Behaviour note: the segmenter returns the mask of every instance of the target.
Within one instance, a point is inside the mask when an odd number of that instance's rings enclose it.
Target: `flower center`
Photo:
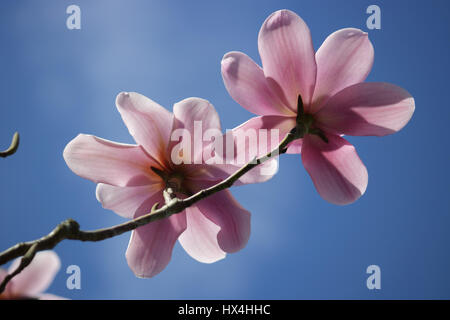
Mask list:
[[[166,184],[166,188],[173,188],[171,189],[175,192],[182,192],[183,188],[183,184],[184,178],[181,174],[177,173],[172,173],[174,174],[169,175],[166,181],[165,182]]]
[[[305,134],[308,134],[310,130],[313,126],[314,122],[314,118],[312,114],[304,113],[301,117],[298,122],[302,127]]]
[[[170,189],[171,194],[179,194],[188,195],[189,193],[187,189],[185,188],[184,183],[185,177],[183,173],[181,172],[173,171],[175,172],[167,172],[151,166],[151,170],[159,176],[163,181],[165,186],[164,187],[165,191]]]
[[[324,142],[328,143],[328,139],[322,130],[315,125],[315,120],[313,114],[305,113],[302,99],[300,94],[298,97],[297,113],[296,122],[297,123],[296,128],[296,136],[299,138],[303,138],[307,134],[313,134],[319,136]]]

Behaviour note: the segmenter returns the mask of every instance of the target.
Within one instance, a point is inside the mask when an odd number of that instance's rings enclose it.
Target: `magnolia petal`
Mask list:
[[[306,135],[303,140],[302,153],[302,157],[303,165],[310,175],[317,190],[324,199],[332,203],[340,205],[348,204],[354,202],[365,192],[368,181],[368,175],[367,170],[357,154],[355,148],[346,140],[336,135],[327,134],[328,143],[324,142],[320,137],[313,135]]]
[[[180,235],[179,240],[181,245],[188,254],[193,258],[203,263],[212,263],[225,258],[226,254],[219,246],[217,236],[221,228],[205,217],[203,215],[195,205],[194,205],[186,209],[187,229]]]
[[[247,163],[257,157],[263,156],[278,146],[280,142],[286,135],[296,124],[295,117],[273,116],[259,116],[251,119],[239,126],[223,135],[219,138],[222,142],[219,148],[215,148],[213,143],[206,146],[204,150],[203,157],[206,165],[190,166],[190,177],[194,180],[215,181],[222,180],[234,173]],[[253,169],[241,177],[235,184],[238,185],[264,182],[270,179],[278,170],[278,158],[269,160]]]
[[[295,117],[273,116],[261,116],[252,118],[246,122],[232,130],[232,134],[234,139],[234,149],[232,155],[227,154],[227,159],[233,159],[231,165],[223,167],[223,171],[233,173],[248,162],[254,159],[265,155],[277,147],[284,138],[296,125]],[[278,159],[274,158],[255,168],[240,178],[237,184],[246,184],[250,183],[265,182],[278,172]],[[231,152],[227,148],[226,152]]]
[[[311,113],[317,112],[326,100],[341,90],[351,85],[364,81],[372,68],[374,57],[374,50],[367,33],[355,28],[345,28],[337,31],[328,36],[319,49],[316,54],[317,70],[317,76]]]
[[[291,11],[287,10],[280,10],[271,14],[265,21],[260,30],[258,38],[258,47],[262,62],[264,73],[273,89],[279,89],[276,91],[283,94],[282,100],[287,105],[295,112],[297,111],[297,105],[298,95],[301,95],[305,106],[308,106],[311,100],[316,80],[316,67],[315,54],[309,29],[305,22],[297,15]]]
[[[258,115],[293,115],[293,111],[288,108],[283,104],[278,96],[273,92],[266,79],[263,70],[249,57],[243,53],[239,52],[229,52],[222,58],[221,66],[222,76],[226,87],[231,97],[243,107],[249,111]]]
[[[241,125],[233,129],[232,132],[234,136],[235,146],[235,157],[237,165],[242,165],[251,160],[255,157],[264,155],[278,146],[281,141],[285,138],[286,134],[290,132],[296,125],[296,121],[295,117],[274,116],[258,116],[250,119]]]
[[[134,138],[137,144],[143,146],[146,151],[163,165],[165,164],[167,146],[169,142],[173,123],[173,114],[155,102],[141,94],[133,92],[121,92],[116,99],[116,105],[119,112],[130,133]]]
[[[136,213],[146,200],[158,193],[162,194],[164,186],[161,182],[153,184],[141,186],[127,187],[119,187],[101,183],[97,185],[96,194],[97,200],[101,203],[103,208],[111,210],[125,218],[131,219],[135,217]]]
[[[61,265],[60,260],[56,253],[52,251],[41,251],[36,254],[30,265],[12,279],[10,283],[11,285],[10,292],[15,297],[34,297],[43,292],[48,288],[59,270]],[[21,258],[14,260],[9,269],[9,273],[12,273],[20,264]]]
[[[150,166],[160,167],[160,165],[152,159],[148,157],[140,146],[121,144],[103,139],[90,135],[80,134],[69,143],[64,150],[63,156],[69,168],[76,174],[97,183],[105,183],[118,186],[137,185],[147,184],[156,179],[156,175],[150,170]]]
[[[69,300],[69,299],[52,294],[45,293],[38,296],[38,299],[41,300]]]
[[[204,216],[215,224],[221,228],[217,236],[218,243],[222,251],[229,253],[236,252],[244,248],[248,241],[250,234],[250,213],[242,207],[240,205],[231,194],[228,190],[224,190],[206,198],[198,202],[196,206]]]
[[[374,135],[375,136],[382,136],[394,133],[403,128],[408,122],[412,116],[415,109],[414,99],[407,91],[400,87],[389,83],[359,83],[344,89],[327,101],[326,105],[315,115],[319,126],[325,130],[338,134],[342,134],[360,136]]]
[[[204,99],[198,98],[187,98],[175,104],[173,110],[175,116],[174,129],[186,129],[187,137],[183,135],[183,139],[190,139],[191,156],[189,164],[195,163],[196,164],[203,163],[202,155],[204,146],[208,143],[203,141],[204,135],[208,130],[212,130],[215,135],[221,135],[221,127],[219,117],[213,105]],[[172,146],[177,142],[170,141]]]
[[[166,267],[170,260],[175,242],[180,235],[186,228],[186,219],[185,212],[180,212],[169,217],[147,224],[136,229],[132,232],[126,254],[126,258],[129,266],[136,276],[144,278],[152,277],[161,272]]]
[[[295,140],[288,145],[287,154],[300,154],[301,152],[303,141],[303,139],[299,139]]]
[[[194,126],[196,121],[202,122],[202,129],[205,130],[212,129],[216,129],[221,130],[220,121],[218,114],[213,105],[208,101],[204,99],[192,97],[183,100],[175,104],[173,110],[176,120],[177,128],[184,128],[194,134]]]

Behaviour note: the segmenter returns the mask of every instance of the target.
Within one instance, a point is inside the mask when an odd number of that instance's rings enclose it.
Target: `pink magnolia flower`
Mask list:
[[[236,129],[246,129],[276,128],[280,130],[280,138],[297,125],[297,116],[304,133],[303,139],[296,140],[289,145],[288,153],[301,153],[303,163],[320,195],[328,201],[337,204],[347,204],[355,201],[365,192],[368,181],[368,173],[353,146],[342,135],[364,136],[368,135],[379,136],[395,133],[405,126],[414,112],[414,100],[406,90],[389,83],[364,83],[373,63],[374,51],[366,33],[358,29],[348,28],[336,31],[327,38],[315,54],[309,29],[303,20],[293,12],[286,10],[280,10],[270,15],[262,25],[258,38],[258,46],[263,68],[259,67],[251,58],[240,52],[227,52],[222,61],[222,74],[226,88],[233,99],[249,111],[258,115]],[[303,114],[297,115],[299,95],[303,103]]]
[[[5,291],[0,294],[0,299],[29,299],[52,300],[58,300],[63,298],[50,294],[43,293],[50,285],[60,268],[60,260],[54,251],[41,251],[36,254],[32,262],[20,273],[10,280],[5,289]],[[2,281],[8,274],[13,272],[19,266],[21,258],[14,260],[8,271],[0,268],[0,281]]]
[[[98,184],[96,194],[103,207],[112,210],[123,217],[133,219],[150,212],[153,204],[157,202],[164,205],[163,190],[171,186],[177,197],[183,198],[226,178],[231,170],[229,166],[207,165],[200,161],[203,148],[193,148],[193,164],[179,163],[179,157],[188,157],[187,150],[181,149],[173,151],[179,145],[170,138],[178,128],[193,135],[196,122],[201,124],[203,131],[210,129],[220,130],[220,121],[215,109],[208,101],[198,98],[189,98],[175,104],[173,110],[173,114],[146,97],[137,93],[120,93],[116,100],[117,108],[137,145],[120,144],[90,135],[80,134],[65,147],[64,158],[71,171]],[[226,254],[238,251],[246,245],[250,234],[250,213],[240,206],[228,190],[224,190],[198,202],[182,212],[138,228],[132,232],[126,255],[129,266],[138,277],[151,277],[162,271],[171,259],[172,250],[177,239],[188,254],[200,262],[211,263],[224,258]],[[260,182],[269,178],[256,172],[249,172],[240,183]]]

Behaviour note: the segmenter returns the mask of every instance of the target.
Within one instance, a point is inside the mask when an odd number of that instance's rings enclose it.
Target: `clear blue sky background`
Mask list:
[[[73,174],[67,167],[62,156],[65,145],[79,133],[89,133],[115,141],[133,143],[114,105],[115,95],[121,91],[136,91],[146,95],[172,111],[172,104],[191,95],[211,100],[220,114],[223,128],[232,128],[253,116],[231,99],[221,81],[220,60],[227,51],[240,50],[260,62],[257,50],[257,34],[264,19],[275,10],[287,8],[299,14],[310,27],[316,49],[332,31],[346,27],[355,27],[368,31],[375,49],[375,63],[368,80],[391,82],[406,88],[416,99],[416,111],[411,121],[400,133],[382,138],[351,138],[369,171],[369,184],[366,194],[354,204],[343,207],[331,205],[319,197],[297,154],[282,156],[279,173],[268,183],[234,188],[233,193],[252,214],[252,235],[246,249],[212,265],[202,264],[190,258],[177,243],[170,265],[153,279],[137,279],[129,269],[124,256],[130,234],[99,243],[63,242],[55,249],[62,261],[62,268],[48,291],[72,299],[118,298],[135,299],[335,299],[450,298],[450,266],[449,127],[450,113],[448,98],[450,2],[446,1],[234,1],[9,1],[0,2],[0,146],[6,147],[15,129],[21,133],[22,142],[16,155],[0,161],[0,246],[2,250],[20,241],[31,240],[49,232],[57,223],[69,217],[76,218],[84,229],[110,226],[125,221],[111,211],[104,210],[95,198],[95,185]],[[382,290],[370,292],[366,287],[366,267],[372,264],[380,265],[382,274]],[[80,265],[82,273],[82,290],[66,289],[66,267],[72,264]],[[382,13],[381,30],[367,30],[365,11],[370,4],[379,4]],[[82,12],[82,30],[66,29],[66,6],[78,4]]]

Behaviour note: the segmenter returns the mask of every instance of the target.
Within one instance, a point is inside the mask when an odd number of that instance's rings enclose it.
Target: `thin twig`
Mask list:
[[[61,223],[49,234],[39,239],[28,242],[19,243],[6,250],[0,254],[0,266],[14,259],[23,256],[21,263],[17,269],[11,274],[4,278],[0,286],[0,294],[5,289],[7,284],[13,277],[19,273],[30,263],[37,252],[54,248],[58,243],[66,239],[70,240],[87,241],[100,241],[120,235],[152,222],[165,218],[182,211],[197,202],[220,191],[224,190],[230,187],[247,172],[271,158],[286,152],[288,144],[299,137],[294,127],[284,138],[277,147],[267,154],[250,161],[234,173],[224,180],[211,187],[204,189],[189,197],[184,199],[172,198],[167,194],[165,205],[158,209],[158,202],[153,205],[151,212],[147,214],[121,224],[106,228],[89,231],[81,231],[79,224],[75,220],[69,219]]]
[[[17,132],[15,132],[12,139],[10,146],[5,150],[4,151],[0,151],[0,157],[1,157],[5,158],[14,154],[17,150],[19,145],[20,139],[19,133]]]

